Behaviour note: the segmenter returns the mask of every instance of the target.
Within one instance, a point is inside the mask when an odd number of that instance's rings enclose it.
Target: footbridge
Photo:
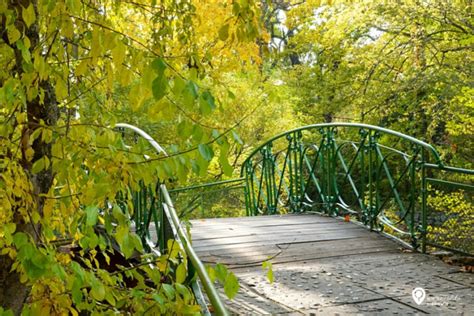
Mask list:
[[[277,135],[253,150],[242,164],[241,177],[212,183],[203,183],[184,188],[168,188],[161,182],[134,192],[134,215],[135,229],[145,243],[162,253],[167,251],[168,240],[177,240],[189,256],[191,269],[199,276],[192,285],[205,314],[373,314],[474,314],[473,273],[464,273],[459,266],[447,264],[432,254],[456,254],[456,258],[470,259],[474,251],[474,209],[473,204],[474,170],[448,166],[434,146],[410,136],[376,126],[347,123],[330,123],[306,126]],[[203,265],[225,264],[239,279],[240,291],[232,301],[223,297],[225,290],[213,283]],[[185,218],[192,218],[190,237],[183,228]],[[147,135],[142,134],[159,151],[166,152]],[[229,214],[227,218],[207,218],[224,213]]]

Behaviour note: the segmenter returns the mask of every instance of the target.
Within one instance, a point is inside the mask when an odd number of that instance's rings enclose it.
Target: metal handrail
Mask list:
[[[158,144],[150,135],[141,129],[133,125],[132,125],[125,123],[118,123],[114,125],[116,126],[114,127],[125,128],[132,130],[141,136],[150,143],[153,147],[158,153],[162,153],[166,156],[168,156],[167,152],[163,149],[163,147]]]
[[[204,266],[195,252],[190,243],[185,232],[183,230],[168,191],[165,185],[161,183],[160,190],[164,199],[162,202],[162,206],[170,219],[172,227],[180,241],[180,243],[189,258],[201,281],[207,295],[214,309],[214,312],[218,315],[228,315],[228,313]],[[162,153],[166,156],[169,156],[166,152],[149,134],[137,127],[126,123],[119,123],[115,125],[115,127],[126,128],[132,130],[141,136],[151,144],[158,154]]]
[[[399,132],[384,128],[367,124],[357,123],[348,123],[339,122],[335,123],[325,123],[308,125],[283,132],[271,138],[264,143],[259,146],[251,152],[243,163],[242,166],[241,176],[243,175],[246,162],[250,159],[264,147],[269,144],[270,144],[275,140],[290,134],[301,131],[311,129],[323,128],[332,127],[351,127],[362,128],[381,132],[401,138],[422,146],[427,149],[433,154],[435,158],[437,163],[441,166],[443,166],[443,163],[439,154],[435,148],[431,145],[423,141],[417,139],[413,137]]]
[[[175,209],[172,202],[168,191],[165,185],[161,183],[160,189],[164,198],[165,208],[174,225],[179,238],[180,238],[182,245],[194,267],[199,277],[211,303],[214,308],[214,312],[220,315],[228,315],[228,313],[209,277],[203,264],[192,247],[181,225]]]

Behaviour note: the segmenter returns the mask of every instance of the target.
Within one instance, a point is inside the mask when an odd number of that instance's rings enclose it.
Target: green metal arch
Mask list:
[[[437,150],[431,145],[425,142],[413,137],[396,131],[381,127],[367,124],[357,123],[350,123],[338,122],[336,123],[325,123],[315,124],[304,126],[287,131],[279,134],[271,138],[253,150],[248,156],[242,165],[241,172],[241,176],[243,176],[245,167],[248,161],[264,147],[276,140],[289,134],[305,130],[322,128],[335,127],[351,127],[371,130],[376,131],[395,136],[413,143],[421,146],[428,150],[432,154],[435,159],[438,166],[443,167],[444,165],[440,156]]]

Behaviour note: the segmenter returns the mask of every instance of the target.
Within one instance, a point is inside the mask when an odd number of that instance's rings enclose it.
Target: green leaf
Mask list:
[[[212,266],[208,265],[206,266],[206,270],[208,274],[211,281],[212,282],[214,282],[216,278],[216,274],[215,270]]]
[[[236,295],[237,294],[240,287],[237,277],[231,272],[230,271],[225,281],[224,287],[224,291],[227,296],[229,299],[233,299]]]
[[[151,63],[152,67],[158,74],[159,75],[163,75],[164,72],[167,67],[166,63],[164,62],[162,58],[157,58]]]
[[[163,297],[157,293],[156,293],[152,295],[152,298],[160,304],[158,305],[164,305],[165,303],[165,301]]]
[[[175,283],[176,289],[176,291],[182,296],[186,303],[187,302],[192,298],[190,292],[187,287],[182,284],[177,283],[176,285]]]
[[[26,234],[22,232],[18,232],[14,234],[13,241],[17,249],[22,247],[26,244],[28,243],[28,238]]]
[[[97,206],[89,206],[85,209],[86,215],[86,225],[88,226],[92,226],[96,224],[97,222],[99,210]]]
[[[185,281],[187,273],[186,268],[184,264],[185,263],[181,263],[176,270],[176,282],[181,284]]]
[[[84,282],[85,278],[85,272],[84,270],[77,262],[73,261],[71,263],[71,268],[72,270],[75,274],[75,279],[77,279],[81,281],[81,283]]]
[[[14,223],[9,223],[5,225],[4,226],[4,237],[7,245],[9,245],[11,244],[13,240],[12,235],[15,232],[16,228],[16,224]]]
[[[223,41],[224,41],[228,38],[229,34],[229,26],[228,24],[224,24],[219,30],[219,39]]]
[[[199,152],[204,159],[209,162],[213,157],[214,155],[214,153],[212,149],[209,145],[205,144],[200,144],[198,147]]]
[[[92,286],[90,293],[93,298],[98,301],[100,301],[104,300],[105,296],[105,288],[101,281],[93,277],[91,286]]]
[[[31,2],[30,4],[25,10],[25,7],[22,11],[22,16],[23,20],[28,28],[35,22],[36,18],[36,17],[33,4]]]
[[[113,306],[117,305],[116,304],[116,302],[115,297],[114,297],[112,292],[110,291],[106,291],[105,298],[108,303]]]
[[[198,95],[198,86],[191,80],[189,80],[186,84],[183,92],[184,94],[184,102],[185,106],[189,109],[192,109],[195,100],[197,99]]]
[[[166,94],[167,88],[168,88],[168,84],[166,76],[164,74],[160,74],[153,80],[152,85],[152,90],[154,98],[158,101],[159,100],[163,98]]]
[[[175,77],[173,81],[173,85],[172,92],[177,96],[181,95],[182,92],[184,88],[186,83],[185,82],[181,77]]]
[[[165,293],[169,300],[173,300],[175,296],[175,289],[171,285],[164,283],[163,282],[162,287]]]
[[[82,290],[81,289],[83,284],[81,279],[79,278],[75,278],[73,282],[71,292],[73,301],[75,304],[79,304],[82,300],[83,296]]]
[[[273,283],[274,281],[274,276],[272,268],[272,263],[270,261],[266,261],[262,263],[262,267],[263,269],[267,269],[267,278],[270,283]]]
[[[207,91],[206,91],[201,94],[199,105],[200,103],[200,108],[201,112],[205,115],[209,114],[214,110],[216,106],[215,104],[215,100],[211,93]]]
[[[233,167],[229,164],[228,159],[226,155],[221,155],[219,158],[219,162],[222,169],[222,170],[226,176],[231,176],[233,172]]]
[[[228,272],[227,268],[223,265],[219,263],[218,263],[215,268],[215,273],[218,280],[223,284],[225,284],[228,273]]]
[[[18,41],[21,37],[21,35],[22,35],[14,25],[10,25],[7,30],[8,40],[10,44],[12,44]]]
[[[115,237],[120,247],[120,249],[126,258],[130,258],[133,253],[135,247],[134,243],[133,238],[130,234],[128,227],[123,226],[119,226],[115,235]]]
[[[47,157],[45,156],[43,156],[43,157],[34,162],[32,166],[31,172],[34,174],[36,174],[40,172],[45,169],[47,169],[49,165],[49,161]]]

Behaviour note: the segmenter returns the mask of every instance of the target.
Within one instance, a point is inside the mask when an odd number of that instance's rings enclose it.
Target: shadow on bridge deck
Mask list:
[[[474,278],[472,274],[460,273],[458,267],[449,266],[432,256],[403,251],[400,245],[378,234],[353,223],[345,222],[339,219],[308,214],[300,215],[268,216],[196,220],[192,221],[193,246],[204,263],[224,263],[236,274],[240,281],[241,289],[237,297],[231,302],[227,302],[228,308],[236,314],[331,314],[397,314],[402,315],[417,314],[474,315]],[[266,278],[261,263],[267,260],[272,261],[275,280],[271,285]],[[422,287],[426,292],[426,299],[419,305],[412,299],[412,289]]]

